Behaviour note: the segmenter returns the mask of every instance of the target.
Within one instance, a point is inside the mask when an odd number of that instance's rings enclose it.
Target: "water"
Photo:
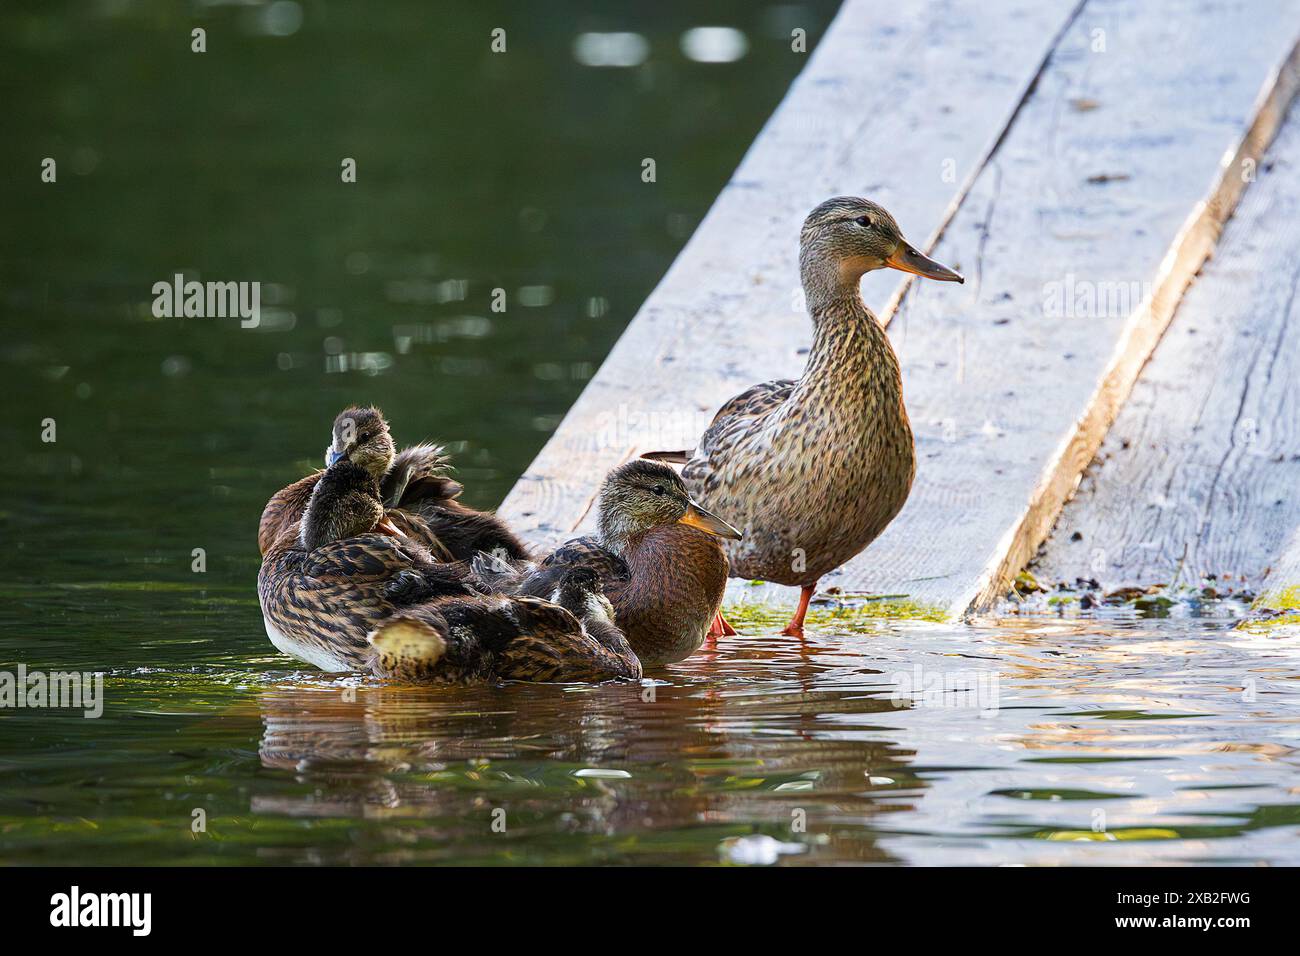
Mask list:
[[[791,15],[816,40],[834,5],[720,4],[705,23],[688,2],[545,20],[514,5],[310,4],[199,7],[195,17],[162,3],[92,4],[83,15],[38,6],[0,11],[0,79],[9,94],[0,149],[5,213],[0,238],[0,366],[6,385],[0,463],[0,670],[94,670],[106,673],[106,709],[98,720],[59,710],[0,710],[0,861],[7,863],[896,863],[1297,863],[1295,637],[1284,630],[1240,631],[1226,615],[1015,620],[991,627],[819,618],[805,645],[776,635],[777,623],[745,618],[738,635],[639,686],[404,688],[297,669],[266,642],[254,591],[256,518],[267,495],[318,462],[333,414],[351,400],[380,402],[403,443],[431,437],[451,443],[473,503],[493,505],[528,463],[703,213],[803,60],[787,51]],[[150,287],[178,271],[265,283],[263,326],[241,330],[235,320],[154,320]],[[970,679],[984,694],[912,700],[897,677]],[[718,24],[745,34],[694,34],[689,47],[732,62],[694,63],[679,51],[686,30]],[[40,183],[38,157],[58,158],[58,183]],[[207,26],[208,53],[189,53],[189,29]],[[505,24],[509,52],[489,55],[488,34]],[[339,182],[341,157],[358,159],[357,184]],[[657,158],[659,182],[640,182],[643,157]],[[490,311],[492,289],[507,289],[508,312]],[[637,34],[632,38],[578,40],[578,32]],[[640,64],[596,70],[577,58]],[[44,419],[54,419],[57,441],[41,442]]]
[[[242,595],[197,597],[162,593],[149,600],[158,624],[139,652],[154,663],[111,670],[103,718],[18,710],[5,716],[1,838],[6,862],[231,863],[817,863],[1002,864],[1297,863],[1300,808],[1296,798],[1298,636],[1235,630],[1226,621],[1169,619],[1100,622],[1036,619],[977,629],[916,622],[820,623],[804,645],[759,622],[682,664],[656,673],[649,685],[409,688],[293,670],[254,637],[232,653],[227,636],[196,625],[220,596],[238,606]],[[983,694],[912,698],[903,683],[920,678],[965,679]],[[84,591],[60,602],[73,619],[59,628],[71,645],[95,619]],[[206,815],[206,833],[191,832],[196,809]]]

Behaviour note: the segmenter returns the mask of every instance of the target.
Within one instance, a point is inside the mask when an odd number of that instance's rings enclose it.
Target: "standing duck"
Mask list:
[[[913,438],[903,399],[899,363],[885,332],[859,295],[859,280],[868,271],[891,268],[942,281],[964,282],[961,275],[922,254],[904,239],[892,215],[866,198],[840,197],[824,201],[807,216],[800,235],[800,276],[814,327],[813,343],[802,378],[757,384],[724,404],[694,450],[650,453],[645,458],[684,463],[682,478],[695,499],[733,519],[742,527],[743,539],[726,546],[732,575],[801,587],[798,609],[783,634],[802,637],[805,616],[819,579],[866,548],[900,511],[910,491],[916,467]]]
[[[326,468],[345,457],[380,482],[381,495],[395,526],[445,560],[467,560],[481,550],[519,561],[529,555],[522,543],[496,515],[471,509],[457,500],[464,487],[447,477],[448,461],[439,445],[419,444],[396,452],[389,425],[380,411],[372,407],[348,407],[335,418],[325,456]],[[259,546],[263,554],[302,515],[308,499],[322,472],[316,472],[279,491],[266,505],[259,526]]]
[[[695,502],[673,468],[654,462],[635,459],[611,471],[599,491],[597,535],[574,539],[562,545],[535,566],[510,568],[502,562],[478,559],[473,563],[479,579],[493,587],[541,597],[551,593],[571,568],[584,567],[597,571],[615,614],[615,620],[643,665],[672,663],[686,658],[702,644],[719,612],[728,573],[727,560],[718,538],[740,539],[740,531]]]

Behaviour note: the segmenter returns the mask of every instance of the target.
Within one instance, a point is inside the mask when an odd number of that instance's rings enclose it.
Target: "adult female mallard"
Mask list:
[[[380,411],[372,407],[349,407],[336,416],[325,455],[326,468],[345,457],[380,482],[381,496],[395,526],[429,549],[435,556],[448,560],[467,560],[479,551],[488,551],[514,559],[525,559],[529,553],[522,543],[496,515],[473,509],[457,501],[464,487],[447,477],[448,461],[439,445],[419,444],[396,452],[389,425]],[[266,505],[259,526],[259,546],[263,555],[302,515],[313,489],[323,472],[314,472],[276,493]],[[420,521],[407,520],[412,514]]]
[[[483,558],[474,560],[476,574],[495,587],[523,594],[549,595],[571,568],[588,567],[600,574],[605,594],[614,609],[616,622],[643,665],[681,661],[700,646],[718,615],[727,579],[727,562],[718,538],[740,539],[739,531],[692,500],[680,477],[669,466],[636,459],[609,472],[598,495],[597,535],[574,539],[560,546],[537,565],[521,568]]]
[[[442,563],[396,528],[384,511],[379,485],[368,471],[345,458],[333,462],[316,483],[296,533],[287,532],[267,552],[259,578],[259,593],[268,634],[278,649],[329,671],[372,669],[377,675],[429,682],[482,680],[591,681],[640,677],[641,664],[611,620],[612,610],[599,592],[597,574],[581,567],[564,576],[551,596],[557,603],[526,597],[484,596],[471,585],[464,563]]]
[[[822,203],[808,215],[801,230],[800,275],[814,329],[813,343],[802,378],[757,384],[724,404],[694,450],[649,453],[646,458],[686,463],[681,475],[695,499],[733,519],[742,527],[743,539],[726,546],[732,575],[801,587],[800,603],[784,634],[802,636],[805,615],[819,579],[867,547],[899,512],[908,496],[916,468],[913,439],[903,399],[900,366],[885,331],[859,296],[859,280],[868,271],[891,268],[942,281],[964,282],[961,275],[922,254],[904,238],[889,212],[865,199],[841,196]]]

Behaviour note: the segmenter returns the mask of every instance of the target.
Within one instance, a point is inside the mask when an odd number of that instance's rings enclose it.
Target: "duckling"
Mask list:
[[[469,583],[465,564],[439,562],[426,548],[402,534],[384,514],[378,482],[368,470],[342,458],[317,477],[300,521],[286,528],[268,549],[259,572],[258,591],[268,637],[280,651],[328,671],[348,671],[365,667],[371,654],[365,637],[383,620],[414,601],[453,595],[470,596],[477,593]]]
[[[544,595],[551,593],[571,567],[587,567],[597,572],[615,612],[615,620],[643,665],[672,663],[686,658],[702,644],[719,612],[728,572],[727,560],[717,538],[740,539],[740,531],[693,501],[680,477],[667,465],[636,459],[611,471],[599,489],[597,535],[574,539],[561,546],[536,565],[508,567],[481,557],[471,562],[472,573],[490,586],[521,594]]]
[[[863,198],[839,197],[824,201],[807,216],[801,231],[800,272],[815,335],[802,378],[757,384],[724,404],[694,450],[649,453],[645,458],[682,463],[684,483],[697,500],[737,520],[744,539],[726,545],[732,575],[801,587],[799,606],[783,634],[802,637],[805,614],[820,578],[866,548],[895,517],[908,497],[916,468],[913,437],[904,403],[899,363],[885,331],[861,299],[858,280],[867,272],[887,267],[942,281],[964,282],[962,275],[922,254],[904,238],[894,218],[880,206]]]
[[[513,680],[537,682],[597,682],[618,679],[640,679],[643,668],[621,631],[612,623],[613,609],[600,591],[598,575],[591,569],[580,567],[567,570],[553,595],[553,602],[531,597],[446,598],[405,610],[380,623],[368,638],[372,647],[371,668],[379,676],[419,683],[475,682]]]
[[[420,517],[455,560],[467,560],[481,550],[496,553],[512,559],[524,559],[529,555],[527,549],[502,520],[492,513],[477,511],[457,501],[464,487],[446,476],[448,461],[440,446],[419,443],[393,455],[388,422],[377,408],[353,408],[342,411],[333,424],[331,445],[326,450],[326,464],[345,454],[381,480],[381,488],[385,506]]]
[[[494,552],[513,560],[526,560],[529,551],[495,514],[474,510],[456,500],[465,489],[446,475],[448,461],[440,446],[420,443],[397,452],[385,416],[375,407],[351,407],[343,410],[334,421],[325,455],[326,468],[345,457],[371,474],[380,484],[382,497],[395,526],[444,560],[467,560],[480,551]],[[263,554],[302,514],[308,496],[323,472],[314,473],[281,490],[266,504],[259,526],[259,546]]]

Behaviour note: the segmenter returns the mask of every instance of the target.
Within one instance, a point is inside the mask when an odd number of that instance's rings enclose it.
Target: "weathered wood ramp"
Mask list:
[[[1154,353],[1074,497],[1064,509],[1040,559],[1032,567],[1042,582],[1091,578],[1107,590],[1120,586],[1199,586],[1208,575],[1217,578],[1221,588],[1257,590],[1275,568],[1284,587],[1300,584],[1300,567],[1283,567],[1289,540],[1300,532],[1300,311],[1300,125],[1294,111],[1258,169],[1258,176],[1225,231],[1214,256],[1179,306],[1176,319]]]
[[[1242,163],[1263,151],[1295,89],[1293,46],[1300,29],[1300,5],[1280,0],[1203,2],[1192,12],[1177,4],[1115,0],[1031,3],[1020,9],[970,2],[880,6],[850,0],[701,226],[560,427],[501,507],[505,516],[541,545],[591,526],[591,499],[605,470],[645,450],[692,445],[720,403],[753,382],[798,374],[811,331],[797,298],[797,228],[807,210],[831,194],[863,194],[886,205],[915,242],[928,235],[936,257],[966,272],[965,287],[896,283],[897,274],[869,276],[863,287],[900,351],[919,456],[918,478],[907,507],[875,544],[822,586],[900,594],[958,615],[987,608],[1043,541],[1243,190]],[[783,588],[736,586],[734,599],[788,599]]]

